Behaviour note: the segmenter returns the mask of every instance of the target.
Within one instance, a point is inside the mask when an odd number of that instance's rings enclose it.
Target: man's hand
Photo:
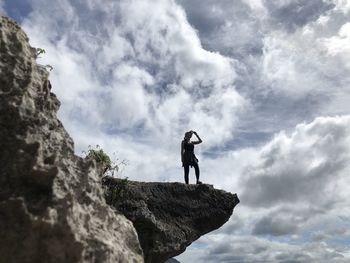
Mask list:
[[[194,141],[191,143],[196,144],[202,143],[202,141],[198,135],[195,131],[191,131],[194,135],[195,133],[196,138],[197,136],[198,141]]]

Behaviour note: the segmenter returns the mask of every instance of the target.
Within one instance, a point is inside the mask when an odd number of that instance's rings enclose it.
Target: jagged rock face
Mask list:
[[[51,86],[48,80],[48,72],[36,63],[36,50],[29,46],[27,37],[17,24],[5,17],[0,17],[0,182],[0,262],[66,262],[144,262],[142,253],[133,224],[105,203],[103,191],[94,162],[83,159],[74,155],[73,142],[56,116],[60,103],[50,91]]]
[[[203,235],[222,226],[230,217],[236,204],[240,203],[237,195],[218,190],[209,185],[187,185],[180,183],[147,183],[128,181],[105,176],[103,183],[107,189],[106,194],[107,203],[111,205],[121,212],[132,221],[137,231],[144,254],[146,263],[162,263],[172,257],[180,254],[194,241]]]

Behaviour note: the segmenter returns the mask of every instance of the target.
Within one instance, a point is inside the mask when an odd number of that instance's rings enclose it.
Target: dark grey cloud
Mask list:
[[[278,236],[295,234],[297,231],[298,227],[296,223],[287,219],[283,220],[281,220],[277,218],[271,217],[271,215],[266,215],[268,216],[264,217],[260,220],[258,222],[254,227],[252,231],[253,236],[254,235],[267,235]]]
[[[218,51],[224,55],[240,59],[250,55],[261,55],[263,46],[260,22],[252,12],[251,7],[243,1],[235,1],[225,0],[223,1],[207,0],[202,1],[198,0],[193,1],[179,0],[177,2],[183,6],[186,12],[188,20],[198,32],[202,43],[205,48],[209,50]]]
[[[330,211],[317,205],[319,204],[314,204],[313,206],[309,205],[305,207],[302,205],[286,205],[278,206],[271,211],[272,212],[267,213],[255,223],[252,229],[252,235],[266,235],[278,237],[281,236],[290,236],[302,233],[307,227],[310,222],[315,221],[315,219],[326,215]]]
[[[239,215],[235,213],[235,215],[230,218],[228,222],[227,222],[220,228],[214,232],[212,233],[214,234],[218,234],[233,235],[243,230],[245,226],[245,223],[243,219],[239,217]]]
[[[187,17],[189,21],[198,31],[201,36],[212,33],[214,31],[219,30],[221,26],[225,24],[226,17],[223,13],[227,8],[231,8],[232,4],[228,1],[225,0],[220,2],[219,5],[215,5],[215,1],[204,1],[196,0],[192,1],[180,0],[176,1],[183,6],[186,12]]]
[[[322,15],[326,14],[327,12],[335,7],[335,4],[322,0],[312,0],[314,1],[305,0],[285,1],[286,3],[284,5],[283,1],[273,1],[265,0],[264,3],[267,8],[269,13],[269,17],[271,21],[271,25],[274,26],[280,27],[288,31],[292,31],[318,19]]]

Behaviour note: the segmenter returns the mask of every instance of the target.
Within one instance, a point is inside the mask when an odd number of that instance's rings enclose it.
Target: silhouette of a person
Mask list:
[[[195,155],[194,152],[194,145],[202,143],[201,139],[195,131],[190,131],[186,132],[183,140],[181,144],[181,158],[182,164],[184,168],[184,175],[185,183],[189,185],[189,170],[190,166],[195,168],[196,180],[197,185],[202,183],[199,180],[200,173],[198,164],[198,160]],[[191,141],[192,134],[195,134],[198,140],[196,141]]]

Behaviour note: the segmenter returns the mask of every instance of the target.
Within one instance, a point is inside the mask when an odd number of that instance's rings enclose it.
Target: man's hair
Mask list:
[[[192,135],[192,131],[187,131],[189,132],[185,132],[184,139],[186,139],[186,137],[189,137],[187,136]]]

